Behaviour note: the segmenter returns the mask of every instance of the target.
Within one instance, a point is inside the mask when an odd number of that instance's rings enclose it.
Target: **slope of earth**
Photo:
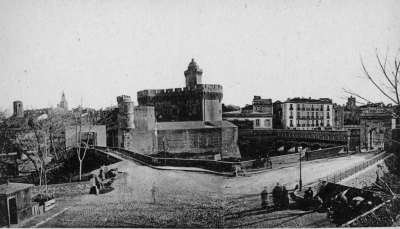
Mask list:
[[[116,188],[111,192],[99,195],[86,195],[82,202],[55,218],[42,225],[41,227],[178,227],[182,228],[189,227],[220,227],[222,222],[223,215],[222,202],[222,193],[220,188],[222,183],[222,178],[214,175],[202,174],[178,171],[167,171],[155,170],[147,167],[134,165],[128,162],[126,165],[119,168],[119,171],[126,172],[126,176],[118,180],[112,185]]]

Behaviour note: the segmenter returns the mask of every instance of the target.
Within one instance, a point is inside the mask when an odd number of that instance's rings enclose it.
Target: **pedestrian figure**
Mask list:
[[[274,206],[277,210],[280,206],[282,193],[282,188],[279,183],[278,181],[277,184],[274,188],[273,191],[273,198]]]
[[[103,171],[105,179],[109,178],[107,176],[108,170],[108,166],[104,166],[104,167]]]
[[[92,174],[90,181],[91,187],[89,193],[90,194],[94,194],[98,195],[99,192],[98,189],[96,185],[96,179],[94,174]]]
[[[153,201],[153,203],[156,203],[156,190],[157,192],[156,186],[153,185],[152,189],[151,190]]]
[[[93,175],[95,176],[95,184],[97,188],[99,191],[103,189],[101,180],[100,179],[97,175]]]
[[[305,154],[307,162],[309,160],[309,156],[310,152],[309,154],[308,149],[307,148]]]
[[[288,192],[285,185],[284,187],[283,185],[282,189],[281,200],[281,206],[283,209],[287,209],[287,208],[289,204],[289,199]]]
[[[313,199],[315,210],[318,211],[322,208],[323,204],[323,202],[322,198],[316,195]]]
[[[102,181],[103,180],[105,179],[104,168],[103,170],[104,166],[101,166],[99,173],[99,177]]]
[[[309,187],[308,190],[305,191],[304,197],[306,206],[304,207],[309,208],[312,202],[313,194],[313,190],[312,192],[311,187]]]
[[[305,193],[304,198],[309,201],[312,200],[313,196],[313,192],[310,186],[308,189],[308,190],[305,191]]]
[[[272,161],[270,157],[269,158],[269,155],[267,159],[270,167],[272,170]]]
[[[267,208],[268,204],[267,197],[268,199],[268,195],[267,186],[265,186],[263,191],[261,193],[261,206],[263,209]]]

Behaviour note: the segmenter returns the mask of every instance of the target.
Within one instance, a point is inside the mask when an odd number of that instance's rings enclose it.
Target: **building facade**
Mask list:
[[[283,103],[282,114],[282,124],[286,129],[299,130],[332,130],[333,111],[333,107],[332,100],[327,98],[314,99],[308,98],[300,98],[296,97],[298,98],[289,99]]]
[[[249,128],[250,127],[243,122],[247,121],[252,122],[251,129],[272,129],[273,125],[273,105],[271,99],[263,99],[259,96],[254,96],[253,100],[252,105],[248,105],[239,111],[227,112],[223,114],[223,119],[232,123],[236,125],[237,123],[241,127]]]

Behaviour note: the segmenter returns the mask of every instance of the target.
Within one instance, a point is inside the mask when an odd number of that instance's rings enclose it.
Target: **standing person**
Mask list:
[[[99,193],[97,188],[96,183],[95,175],[93,173],[90,180],[90,182],[91,186],[89,194],[94,194],[98,195],[98,193]]]
[[[307,200],[311,200],[313,197],[313,192],[310,186],[308,189],[308,190],[305,191],[304,199],[305,198]]]
[[[273,191],[273,200],[275,209],[279,209],[280,207],[282,192],[282,188],[279,183],[278,181],[277,184],[274,188]]]
[[[270,157],[268,155],[268,159],[267,159],[269,163],[271,170],[272,168],[272,161]]]
[[[288,192],[285,185],[284,187],[283,185],[282,190],[281,202],[281,206],[283,209],[287,209],[287,208],[289,204],[289,199]]]
[[[306,208],[309,208],[312,202],[313,196],[313,190],[312,192],[311,187],[309,187],[308,190],[305,191],[304,197],[306,205]]]
[[[306,155],[306,159],[308,162],[309,158],[309,155],[308,148],[306,148],[305,157]]]
[[[104,166],[101,166],[99,173],[99,176],[101,180],[104,180],[105,179],[104,172]]]
[[[264,209],[266,209],[268,205],[268,199],[267,201],[268,195],[267,186],[265,186],[263,191],[261,193],[261,207]]]
[[[96,186],[99,191],[102,190],[102,184],[98,176],[97,175],[93,175],[95,176],[95,182]]]

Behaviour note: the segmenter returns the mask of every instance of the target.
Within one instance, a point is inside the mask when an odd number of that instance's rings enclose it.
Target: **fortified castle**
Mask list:
[[[238,131],[236,126],[226,121],[222,121],[222,106],[221,102],[223,97],[222,86],[218,85],[202,84],[202,71],[193,59],[184,73],[186,80],[186,87],[180,88],[161,90],[154,89],[150,90],[145,90],[137,92],[139,105],[135,107],[129,96],[124,95],[117,97],[119,112],[118,118],[119,122],[118,139],[120,147],[140,153],[149,154],[155,154],[164,150],[170,153],[180,154],[182,153],[196,155],[205,155],[220,154],[223,158],[232,157],[240,157],[239,150],[237,144]]]
[[[182,88],[154,90],[145,90],[137,92],[138,101],[140,106],[154,106],[156,118],[158,122],[181,121],[222,121],[222,105],[221,103],[223,95],[222,86],[218,85],[202,84],[202,76],[203,72],[196,63],[193,59],[184,73],[186,80],[186,87]]]

